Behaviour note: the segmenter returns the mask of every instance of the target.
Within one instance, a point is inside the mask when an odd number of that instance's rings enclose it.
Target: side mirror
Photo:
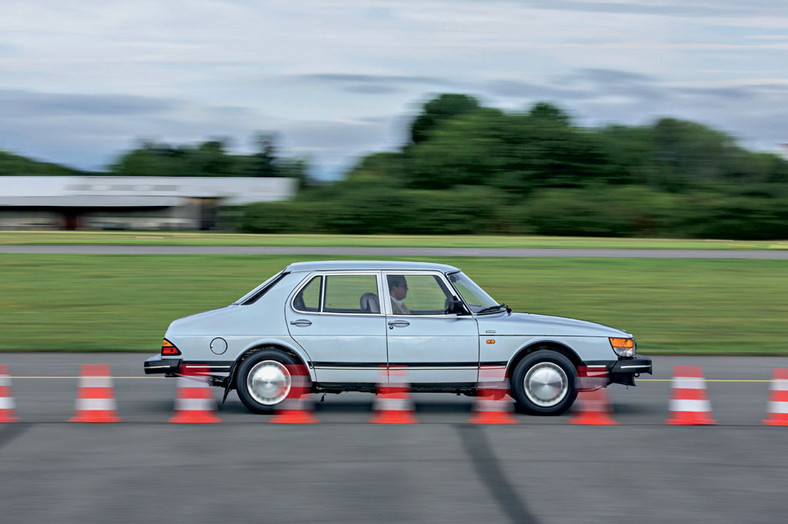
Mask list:
[[[446,310],[447,314],[462,314],[466,313],[464,305],[462,301],[456,298],[451,298],[447,300],[447,308]]]

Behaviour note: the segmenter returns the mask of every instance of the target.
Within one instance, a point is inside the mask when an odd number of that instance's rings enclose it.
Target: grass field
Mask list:
[[[563,259],[559,258],[507,259],[469,258],[429,259],[460,266],[495,298],[520,311],[569,316],[616,326],[635,333],[642,354],[788,354],[788,262],[780,260],[634,259]],[[39,255],[4,254],[0,256],[0,351],[78,350],[83,351],[158,351],[163,333],[172,319],[229,304],[290,262],[318,259],[322,257],[225,255],[116,256],[106,255]]]
[[[538,248],[574,248],[667,249],[754,249],[759,250],[788,249],[788,241],[740,241],[718,240],[662,239],[568,237],[516,236],[453,236],[319,235],[260,235],[217,233],[132,232],[50,231],[0,231],[0,245],[51,244],[142,245],[214,245],[253,246],[311,246],[399,247]]]

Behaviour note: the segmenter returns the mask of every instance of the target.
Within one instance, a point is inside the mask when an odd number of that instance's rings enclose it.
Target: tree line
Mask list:
[[[436,234],[519,234],[760,239],[788,238],[788,163],[776,154],[752,152],[738,146],[733,136],[697,123],[666,117],[646,126],[613,125],[592,129],[575,126],[569,115],[554,105],[540,101],[525,112],[509,112],[482,106],[475,98],[460,94],[443,94],[426,103],[411,125],[408,138],[397,152],[371,154],[361,159],[340,181],[302,191],[294,201],[253,204],[237,212],[235,226],[245,232],[287,233]]]
[[[255,137],[255,152],[248,155],[230,154],[226,140],[212,140],[194,145],[175,146],[148,140],[120,156],[103,175],[142,176],[282,176],[299,178],[302,189],[293,201],[250,204],[224,213],[228,226],[244,232],[273,233],[408,234],[519,234],[767,239],[788,238],[788,162],[776,154],[746,151],[728,134],[691,121],[665,117],[645,126],[612,125],[595,128],[578,127],[564,110],[543,101],[524,111],[506,111],[482,105],[476,98],[462,94],[442,94],[425,103],[410,125],[398,151],[366,155],[339,180],[320,184],[308,177],[309,165],[304,159],[282,157],[277,150],[275,134],[261,133]],[[86,174],[51,164],[39,163],[0,151],[0,174]]]

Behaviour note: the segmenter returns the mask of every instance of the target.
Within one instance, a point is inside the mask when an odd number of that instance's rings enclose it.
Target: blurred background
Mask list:
[[[788,167],[783,124],[788,118],[786,63],[788,8],[764,1],[744,6],[731,1],[539,2],[318,2],[200,2],[29,3],[11,0],[0,26],[0,176],[7,177],[0,186],[0,228],[193,229],[269,233],[512,234],[766,239],[787,238]],[[67,177],[43,181],[28,176]]]

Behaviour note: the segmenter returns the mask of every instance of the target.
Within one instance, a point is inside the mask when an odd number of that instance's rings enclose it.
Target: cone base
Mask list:
[[[0,423],[13,423],[18,422],[21,420],[17,417],[13,416],[3,416],[5,417],[0,417]]]
[[[284,411],[273,416],[269,421],[271,423],[296,424],[307,424],[318,423],[321,421],[308,412],[298,411]]]
[[[209,413],[199,412],[179,412],[167,421],[171,423],[217,423],[221,422],[221,419],[214,415]]]
[[[369,421],[370,423],[387,424],[417,424],[418,420],[409,412],[399,411],[381,411],[372,417]]]
[[[704,414],[692,415],[677,414],[665,421],[665,424],[670,425],[717,425],[716,421],[710,417]]]
[[[520,424],[512,415],[503,413],[481,412],[471,418],[467,423],[476,424],[503,425]]]
[[[91,411],[76,413],[75,416],[68,420],[68,422],[83,423],[115,423],[123,421],[113,412]]]
[[[772,417],[765,419],[762,423],[763,425],[776,426],[788,426],[788,417],[784,416],[780,417]]]
[[[583,414],[569,420],[568,423],[578,425],[620,425],[618,422],[608,415],[595,415]]]

